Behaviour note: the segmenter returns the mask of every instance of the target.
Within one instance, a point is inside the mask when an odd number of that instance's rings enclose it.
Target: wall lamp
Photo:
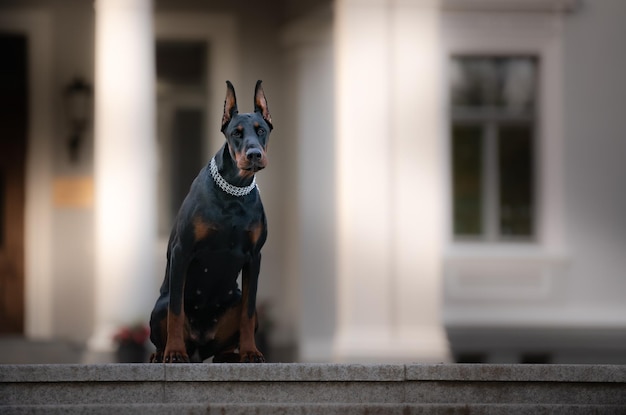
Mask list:
[[[88,127],[91,116],[92,87],[82,77],[75,77],[67,86],[64,91],[64,102],[68,119],[68,124],[70,133],[67,144],[69,153],[70,161],[77,162],[82,142]]]

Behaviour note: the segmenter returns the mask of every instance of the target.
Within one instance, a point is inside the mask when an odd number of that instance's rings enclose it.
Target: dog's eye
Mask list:
[[[232,137],[237,138],[241,138],[242,136],[242,131],[238,130],[234,130],[231,134]]]
[[[260,135],[264,135],[265,133],[265,129],[261,128],[260,127],[257,131],[257,134]]]

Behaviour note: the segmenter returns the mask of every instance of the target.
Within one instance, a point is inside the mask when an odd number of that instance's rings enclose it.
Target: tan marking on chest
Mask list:
[[[215,226],[205,221],[200,217],[195,217],[193,221],[193,225],[194,237],[195,241],[199,241],[204,239],[208,237],[212,233],[216,230]]]
[[[253,245],[256,245],[260,238],[262,234],[263,228],[262,224],[258,224],[254,226],[249,230],[249,234]]]

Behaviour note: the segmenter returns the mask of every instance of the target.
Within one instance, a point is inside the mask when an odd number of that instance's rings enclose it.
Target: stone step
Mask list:
[[[275,404],[236,404],[213,403],[209,404],[147,404],[83,405],[30,405],[8,406],[2,410],[2,415],[72,415],[76,414],[105,415],[117,414],[130,415],[165,415],[174,414],[197,415],[225,414],[232,415],[245,415],[249,414],[262,415],[290,414],[313,415],[478,415],[502,414],[511,415],[588,415],[592,414],[613,415],[624,415],[624,406],[614,405],[607,405],[600,407],[596,405],[545,405],[463,404]]]
[[[570,365],[416,365],[266,364],[249,365],[231,364],[108,364],[104,365],[0,365],[0,414],[75,413],[186,413],[263,414],[286,413],[309,414],[420,414],[424,413],[479,414],[503,413],[524,414],[549,413],[585,414],[590,413],[626,414],[626,366]]]

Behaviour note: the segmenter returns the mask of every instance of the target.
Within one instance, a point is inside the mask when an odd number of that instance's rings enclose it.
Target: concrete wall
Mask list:
[[[567,232],[572,261],[569,277],[569,294],[575,307],[582,316],[597,316],[598,321],[615,321],[626,327],[626,222],[623,217],[626,210],[626,165],[623,158],[626,153],[626,80],[626,49],[621,41],[626,38],[626,3],[619,0],[584,1],[580,11],[568,17],[565,27],[564,57],[565,135],[566,160]]]

